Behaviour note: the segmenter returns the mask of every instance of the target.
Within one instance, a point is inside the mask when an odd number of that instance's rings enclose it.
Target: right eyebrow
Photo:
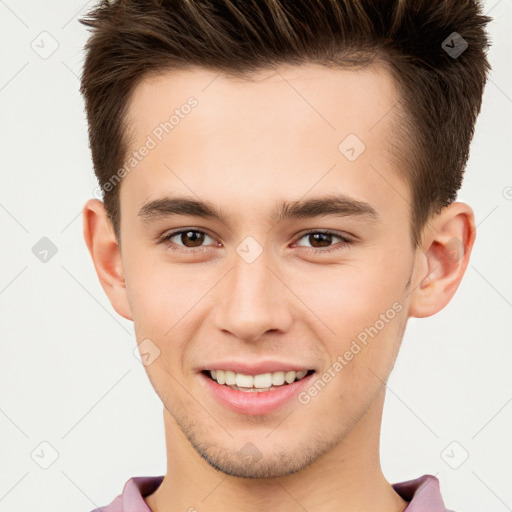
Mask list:
[[[184,197],[165,197],[153,200],[147,203],[140,209],[139,214],[143,221],[148,221],[154,218],[161,218],[176,215],[188,215],[215,219],[225,223],[230,216],[218,209],[210,203]]]

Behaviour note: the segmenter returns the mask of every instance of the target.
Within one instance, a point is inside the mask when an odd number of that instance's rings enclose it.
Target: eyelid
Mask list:
[[[352,239],[347,235],[343,233],[334,230],[328,229],[312,229],[305,232],[301,233],[297,236],[297,240],[299,240],[307,235],[320,233],[321,234],[326,234],[334,236],[340,238],[345,241],[348,242],[352,242]]]

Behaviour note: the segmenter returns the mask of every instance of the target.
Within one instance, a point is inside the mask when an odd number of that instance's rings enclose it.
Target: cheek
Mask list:
[[[135,325],[151,330],[155,334],[161,336],[168,332],[204,294],[203,287],[194,270],[184,265],[170,264],[159,251],[148,251],[134,249],[131,253],[127,250],[128,257],[124,264],[128,298],[133,315]],[[157,257],[150,253],[159,253]]]
[[[400,344],[404,323],[406,322],[405,285],[408,279],[408,262],[399,259],[396,254],[391,256],[367,258],[365,262],[352,260],[345,265],[337,267],[327,267],[312,275],[304,276],[302,281],[295,280],[296,289],[301,291],[297,293],[315,314],[314,325],[318,326],[317,335],[322,341],[332,363],[338,361],[337,369],[331,369],[339,378],[335,378],[340,387],[334,386],[338,390],[358,388],[363,393],[365,387],[372,388],[380,383],[376,375],[383,379],[390,371]]]
[[[318,402],[318,407],[328,407],[331,412],[338,411],[338,415],[334,414],[335,417],[343,417],[345,422],[350,423],[357,420],[361,411],[367,407],[386,381],[392,369],[399,348],[406,316],[406,309],[397,301],[384,311],[383,316],[366,316],[363,312],[356,317],[344,316],[345,326],[340,322],[337,326],[337,335],[325,341],[325,346],[330,356],[331,364],[316,378],[330,381],[325,385],[326,391],[323,401]],[[366,318],[372,319],[366,322]]]
[[[313,272],[303,273],[299,279],[294,278],[294,289],[314,313],[328,328],[329,335],[341,340],[351,339],[366,327],[372,325],[396,303],[403,301],[408,265],[396,260],[390,265],[390,258],[368,258],[364,261],[358,262],[354,260],[338,266],[320,267]],[[292,274],[288,278],[293,279]]]

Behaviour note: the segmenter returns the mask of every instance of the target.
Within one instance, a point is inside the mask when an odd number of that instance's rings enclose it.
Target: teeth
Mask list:
[[[280,371],[270,373],[260,374],[253,376],[226,370],[210,370],[211,377],[219,383],[240,388],[251,389],[249,388],[263,389],[267,390],[273,386],[281,386],[285,383],[290,384],[305,377],[307,370],[302,370],[297,372],[293,371],[284,372]]]
[[[283,385],[285,381],[285,376],[284,372],[280,371],[276,372],[272,372],[272,385],[276,386],[281,385]]]
[[[290,371],[285,374],[285,381],[289,384],[293,382],[294,382],[296,376],[296,372],[292,371]]]
[[[266,374],[262,374],[254,376],[253,381],[253,386],[256,388],[268,388],[273,385],[272,384],[272,374],[270,373],[264,373]]]
[[[236,383],[236,376],[235,372],[230,371],[226,371],[224,372],[225,380],[225,384],[228,385],[235,385]]]
[[[238,387],[242,387],[249,388],[253,387],[254,381],[254,380],[253,376],[242,374],[237,373],[236,375],[236,379],[235,383]]]

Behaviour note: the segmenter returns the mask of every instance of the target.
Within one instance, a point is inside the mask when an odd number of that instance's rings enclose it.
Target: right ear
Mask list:
[[[90,253],[102,287],[109,299],[116,312],[128,320],[132,320],[131,310],[129,305],[124,277],[120,250],[113,227],[102,202],[96,199],[89,199],[83,207],[83,231],[85,242]]]

